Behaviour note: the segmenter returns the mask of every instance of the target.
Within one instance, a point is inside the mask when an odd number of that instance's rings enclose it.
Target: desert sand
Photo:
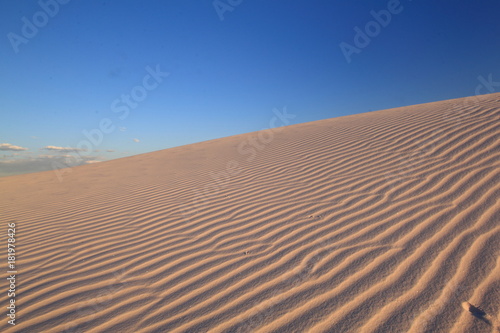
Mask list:
[[[0,325],[1,332],[495,332],[500,324],[500,94],[490,94],[359,114],[289,126],[213,140],[110,161],[71,168],[63,173],[61,182],[53,171],[0,178],[1,247],[6,249],[7,223],[15,221],[17,253],[16,326],[9,325],[5,313]],[[6,250],[1,261],[0,304],[5,311],[7,305]]]

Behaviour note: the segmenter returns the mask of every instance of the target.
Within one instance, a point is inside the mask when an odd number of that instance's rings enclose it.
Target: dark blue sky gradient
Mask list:
[[[44,146],[75,147],[84,137],[81,130],[96,128],[102,118],[112,119],[114,126],[126,128],[105,135],[97,150],[112,149],[116,152],[101,155],[98,159],[104,160],[262,129],[268,125],[274,107],[297,115],[293,122],[299,123],[382,109],[474,95],[479,76],[492,75],[496,82],[500,81],[500,1],[487,0],[431,1],[401,0],[402,9],[359,54],[353,54],[351,64],[347,62],[339,46],[341,42],[353,44],[355,26],[362,28],[373,19],[369,11],[386,9],[390,1],[307,1],[303,0],[257,1],[244,0],[220,20],[211,1],[178,0],[168,1],[90,1],[74,0],[59,7],[59,12],[15,53],[7,35],[11,32],[21,35],[22,17],[32,18],[41,8],[37,1],[3,1],[0,13],[0,31],[3,36],[0,43],[0,107],[2,118],[0,125],[0,142],[20,146],[37,155]],[[157,66],[170,75],[121,121],[111,109],[112,102],[142,82],[147,66]]]

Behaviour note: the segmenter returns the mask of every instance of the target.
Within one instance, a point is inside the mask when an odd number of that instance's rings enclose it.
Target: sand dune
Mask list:
[[[342,117],[224,138],[70,169],[58,181],[55,171],[0,178],[2,242],[6,244],[7,222],[16,222],[18,269],[16,326],[9,325],[5,316],[0,325],[1,332],[495,332],[500,325],[500,94],[490,94]],[[0,306],[8,306],[7,292],[0,293]],[[0,290],[7,290],[6,278],[1,279]],[[1,271],[6,272],[6,260],[2,258]]]

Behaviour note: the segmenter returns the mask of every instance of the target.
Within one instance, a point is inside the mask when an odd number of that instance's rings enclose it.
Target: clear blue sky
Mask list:
[[[86,153],[85,162],[100,161],[258,130],[268,127],[273,108],[284,109],[295,115],[293,124],[382,109],[474,95],[480,75],[500,83],[500,0],[425,1],[421,0],[382,1],[298,0],[219,0],[217,10],[212,0],[112,1],[55,0],[35,1],[2,1],[0,15],[0,145],[0,175],[47,169],[48,161],[61,159],[86,138],[82,131],[98,128],[102,119],[110,119],[112,128]],[[367,23],[375,20],[370,11],[378,12],[392,8],[391,21],[373,31],[370,43],[351,55],[348,63],[340,47],[342,42],[355,46],[355,26],[364,31]],[[140,100],[125,118],[116,108],[126,106],[120,99],[134,90]],[[147,91],[143,82],[148,73],[147,67],[170,73],[158,82],[146,77]],[[35,23],[39,25],[34,33],[29,26]]]

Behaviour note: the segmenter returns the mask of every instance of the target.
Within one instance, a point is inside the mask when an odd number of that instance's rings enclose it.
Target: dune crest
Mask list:
[[[500,319],[500,140],[500,93],[397,108],[283,127],[266,133],[249,133],[71,169],[59,183],[54,171],[0,178],[1,241],[6,244],[7,223],[16,222],[18,260],[17,325],[9,325],[5,317],[0,323],[1,332],[492,332]],[[0,293],[0,306],[8,306],[7,293]],[[0,289],[7,290],[7,279],[1,278]],[[0,269],[7,272],[5,259]]]

